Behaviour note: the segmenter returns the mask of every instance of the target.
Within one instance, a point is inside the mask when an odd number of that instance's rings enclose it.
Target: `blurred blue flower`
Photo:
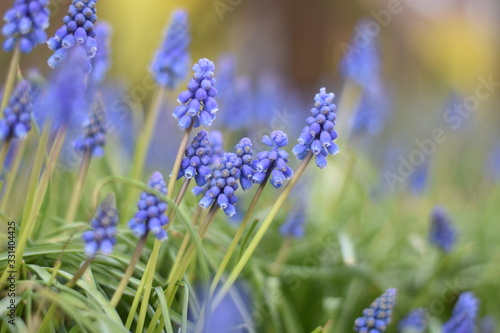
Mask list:
[[[492,316],[485,316],[480,320],[479,327],[479,333],[493,333],[495,332],[496,322],[495,318]]]
[[[496,182],[500,182],[500,140],[497,140],[491,150],[487,158],[486,167],[486,171],[489,176]]]
[[[400,332],[405,333],[424,333],[426,329],[427,325],[427,314],[424,308],[417,308],[419,309],[412,310],[404,319],[400,321],[398,327]]]
[[[49,0],[14,0],[13,7],[7,11],[4,17],[5,24],[2,29],[2,33],[6,38],[3,44],[4,51],[9,52],[13,50],[18,43],[19,49],[22,53],[30,53],[35,46],[45,43],[47,39],[46,30],[49,25]]]
[[[110,42],[112,31],[110,24],[104,21],[101,21],[95,25],[95,29],[97,46],[97,51],[95,56],[92,60],[92,71],[91,76],[92,80],[96,83],[101,82],[105,77],[108,71],[110,66],[111,58],[110,54],[111,48]]]
[[[217,165],[219,162],[225,151],[224,150],[224,145],[223,134],[219,131],[211,131],[209,136],[210,140],[211,148],[211,152],[210,156],[212,160],[213,165]]]
[[[454,307],[450,320],[443,325],[442,333],[474,333],[475,329],[475,325],[479,304],[478,300],[472,292],[463,292],[459,297],[457,302]]]
[[[135,215],[135,217],[129,221],[128,225],[137,237],[141,237],[145,235],[149,232],[152,232],[158,240],[163,240],[167,238],[167,233],[164,227],[169,221],[165,213],[167,212],[168,206],[166,202],[160,199],[156,195],[146,192],[142,192],[137,205],[138,211]],[[166,195],[167,191],[165,180],[160,172],[154,172],[149,181],[148,186]]]
[[[104,153],[104,146],[106,145],[107,119],[104,105],[99,100],[94,103],[89,119],[83,128],[84,138],[77,139],[74,144],[76,150],[83,153],[90,152],[95,157],[101,157]]]
[[[303,160],[311,149],[316,158],[316,163],[319,168],[324,168],[327,164],[326,157],[329,154],[334,155],[339,152],[338,146],[333,142],[337,137],[337,133],[334,128],[336,116],[335,111],[336,107],[333,103],[334,93],[327,93],[325,88],[321,88],[319,93],[315,95],[315,102],[311,112],[312,115],[306,119],[307,126],[304,127],[298,141],[299,143],[293,148],[293,152],[299,160]]]
[[[252,164],[253,152],[252,148],[253,148],[251,140],[248,138],[242,138],[239,143],[235,146],[234,150],[236,155],[241,159],[241,172],[240,183],[243,190],[247,190],[251,188],[253,184],[251,180],[253,176]]]
[[[181,163],[181,167],[179,171],[178,178],[185,177],[186,179],[190,179],[194,177],[198,186],[204,186],[211,175],[211,171],[210,166],[212,162],[210,157],[211,151],[208,132],[202,130],[194,137],[190,145],[185,150],[185,156]]]
[[[16,87],[14,92],[10,98],[8,105],[3,111],[4,116],[0,121],[0,140],[5,141],[13,139],[23,139],[31,129],[31,115],[32,111],[31,92],[31,86],[28,80],[22,80]]]
[[[301,238],[304,237],[305,231],[304,226],[306,222],[306,216],[304,206],[300,204],[289,213],[287,219],[280,227],[280,233],[285,237]]]
[[[456,231],[451,220],[444,209],[440,206],[436,206],[433,210],[431,218],[431,225],[429,233],[429,241],[440,248],[445,252],[450,252],[455,243],[456,237]]]
[[[157,52],[154,60],[151,66],[152,73],[156,81],[159,85],[173,90],[178,84],[182,80],[187,76],[189,70],[190,58],[188,49],[190,41],[189,25],[188,20],[188,13],[184,10],[175,10],[172,16],[171,22],[167,29],[162,45]]]
[[[262,139],[263,143],[271,147],[271,151],[264,151],[260,152],[256,155],[257,159],[253,162],[252,166],[255,171],[252,177],[252,182],[261,184],[265,178],[267,173],[270,172],[270,182],[276,189],[282,186],[284,181],[290,179],[293,175],[293,170],[287,165],[289,161],[289,154],[281,148],[288,145],[288,138],[285,132],[279,131],[273,131],[270,136],[265,135]]]
[[[81,46],[86,52],[89,58],[93,58],[97,52],[96,32],[94,26],[97,19],[96,10],[96,4],[97,0],[73,0],[68,9],[67,14],[63,19],[64,25],[56,31],[55,36],[50,38],[47,42],[48,46],[55,53],[49,58],[48,63],[50,67],[55,68],[63,61],[67,58],[69,50],[76,46]],[[90,73],[90,61],[88,65]]]
[[[108,195],[99,207],[90,224],[93,230],[87,231],[82,235],[82,237],[85,243],[85,252],[88,257],[94,257],[97,252],[100,251],[106,255],[112,254],[113,247],[116,243],[116,227],[118,224],[118,214],[115,202],[115,199],[113,195]]]
[[[357,107],[356,111],[353,115],[351,121],[351,126],[353,133],[358,134],[364,133],[370,135],[374,135],[380,133],[386,123],[389,107],[389,98],[382,83],[377,83],[368,88],[363,89],[361,99]]]
[[[217,94],[215,87],[216,82],[214,75],[215,66],[211,60],[204,58],[198,61],[193,67],[194,74],[193,77],[187,85],[187,90],[180,93],[178,97],[178,101],[181,105],[174,110],[173,115],[178,121],[178,125],[181,130],[186,130],[192,126],[197,129],[201,124],[206,127],[210,126],[215,118],[215,114],[218,109],[217,103],[214,98]]]
[[[429,173],[429,166],[430,164],[428,158],[424,163],[420,165],[415,167],[415,170],[411,174],[409,180],[409,185],[410,191],[414,194],[422,194],[426,188],[428,183]]]
[[[391,321],[392,310],[395,304],[396,293],[396,289],[390,288],[384,293],[372,302],[372,304],[367,308],[363,310],[363,317],[356,318],[354,325],[354,332],[371,333],[382,333],[386,330]]]

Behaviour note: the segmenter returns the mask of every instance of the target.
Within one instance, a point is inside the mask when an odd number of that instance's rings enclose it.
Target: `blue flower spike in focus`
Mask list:
[[[168,217],[164,214],[167,210],[168,206],[166,202],[160,199],[156,195],[146,192],[141,192],[140,199],[137,204],[138,210],[134,218],[129,221],[128,226],[138,238],[145,236],[150,232],[154,234],[158,240],[165,240],[167,237],[167,233],[164,227],[168,222]],[[166,195],[167,191],[165,180],[160,172],[154,172],[148,183],[148,186]]]
[[[405,333],[424,333],[426,329],[427,325],[427,313],[424,308],[419,308],[410,312],[404,319],[399,322],[398,327],[400,332]]]
[[[157,83],[162,87],[172,89],[176,88],[179,82],[183,80],[188,75],[190,60],[189,49],[190,38],[188,16],[186,10],[176,10],[172,16],[171,22],[167,29],[163,42],[160,48],[157,52],[154,60],[151,66],[151,71]]]
[[[6,38],[3,44],[3,50],[7,52],[13,51],[17,44],[21,53],[29,53],[38,45],[45,43],[47,38],[45,30],[49,27],[49,18],[50,14],[49,7],[49,0],[14,0],[14,4],[12,8],[7,11],[4,17],[5,24],[2,29],[2,33]]]
[[[96,10],[96,4],[97,0],[73,0],[68,9],[67,14],[63,19],[64,25],[56,31],[55,36],[50,38],[47,42],[48,46],[55,53],[49,58],[48,63],[51,68],[55,68],[63,61],[67,58],[69,50],[74,47],[80,45],[86,52],[89,58],[93,58],[97,52],[96,32],[94,26],[97,19]]]
[[[273,131],[270,136],[265,135],[261,141],[272,149],[269,151],[262,151],[256,155],[257,159],[253,163],[254,174],[251,179],[255,183],[262,183],[266,176],[266,173],[270,171],[270,182],[276,189],[283,185],[284,181],[290,179],[293,175],[292,169],[287,165],[289,156],[287,152],[281,148],[288,145],[288,137],[283,131]]]
[[[450,320],[443,325],[442,333],[475,333],[475,324],[478,311],[479,304],[478,300],[472,292],[463,292],[459,297],[453,309],[452,314]]]
[[[337,137],[337,132],[334,130],[336,117],[335,111],[336,107],[333,103],[334,93],[326,93],[326,88],[321,88],[319,93],[314,98],[315,102],[311,112],[311,116],[306,119],[307,126],[304,127],[298,141],[299,143],[293,148],[293,152],[299,160],[303,160],[311,150],[316,158],[316,165],[322,169],[326,167],[327,163],[326,158],[328,154],[333,155],[337,154],[339,150],[338,146],[333,142]]]
[[[99,250],[102,254],[107,255],[111,254],[116,243],[116,227],[118,224],[118,214],[115,202],[115,199],[113,195],[108,195],[99,207],[90,224],[93,230],[86,231],[82,236],[85,243],[85,252],[88,257],[94,257]]]
[[[212,162],[210,157],[211,151],[209,136],[207,131],[201,130],[194,138],[191,143],[186,149],[184,158],[181,163],[181,167],[178,175],[178,179],[182,177],[189,179],[195,178],[195,180],[198,186],[204,186],[211,175],[211,171],[210,166]]]
[[[447,253],[451,251],[455,243],[456,235],[456,231],[454,226],[451,220],[443,207],[438,206],[433,209],[431,220],[431,225],[429,233],[429,241]]]
[[[31,115],[32,111],[31,94],[31,85],[26,79],[18,84],[7,106],[3,111],[3,117],[0,121],[0,140],[5,141],[9,141],[15,138],[18,139],[23,139],[31,129]]]
[[[97,98],[88,121],[83,128],[84,138],[75,141],[75,149],[80,152],[85,153],[90,153],[94,157],[100,157],[104,155],[104,147],[106,144],[107,120],[103,102],[98,98]]]
[[[247,190],[251,188],[253,184],[251,180],[253,176],[252,163],[253,153],[251,140],[248,138],[244,138],[235,146],[234,150],[235,154],[241,159],[241,172],[240,183],[243,190]]]
[[[215,118],[215,114],[218,109],[217,103],[214,98],[217,94],[215,87],[216,81],[214,77],[215,66],[213,62],[205,58],[198,61],[193,67],[194,75],[187,85],[187,90],[180,93],[178,97],[178,101],[181,105],[174,110],[173,115],[178,121],[178,125],[181,130],[186,130],[192,126],[196,128],[202,125],[206,127],[210,126]]]
[[[363,311],[363,317],[356,318],[354,325],[354,331],[362,333],[380,333],[385,332],[391,321],[392,310],[395,304],[396,293],[396,289],[391,288],[373,301],[371,305]]]

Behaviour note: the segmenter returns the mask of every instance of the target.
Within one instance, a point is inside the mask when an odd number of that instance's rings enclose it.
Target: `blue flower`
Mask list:
[[[427,159],[422,165],[416,166],[414,171],[411,175],[409,181],[409,186],[412,193],[417,194],[422,194],[427,186],[429,175],[429,168],[430,164]]]
[[[154,60],[151,66],[151,70],[154,77],[158,84],[173,90],[178,84],[182,80],[187,76],[189,69],[190,57],[188,52],[188,48],[190,41],[190,37],[188,19],[188,13],[184,10],[178,10],[173,13],[171,22],[166,32],[162,46],[157,52]]]
[[[178,121],[178,125],[181,130],[186,130],[192,126],[197,129],[201,124],[206,127],[210,126],[215,118],[215,114],[218,109],[217,103],[214,98],[217,94],[215,87],[216,82],[214,75],[215,66],[211,60],[204,58],[198,61],[193,67],[194,74],[193,77],[187,85],[187,90],[180,93],[178,97],[178,101],[181,105],[174,110],[173,115]]]
[[[108,195],[99,207],[90,224],[93,230],[87,231],[82,235],[82,237],[85,243],[85,252],[88,257],[94,257],[97,252],[100,251],[106,255],[112,254],[113,247],[116,243],[116,227],[118,224],[118,213],[116,207],[115,200],[113,195]]]
[[[251,188],[253,184],[251,179],[253,178],[252,161],[253,153],[251,140],[248,138],[242,138],[239,143],[235,146],[234,150],[236,155],[241,159],[241,172],[240,183],[243,190],[247,190]]]
[[[223,134],[219,131],[211,131],[209,137],[210,137],[211,151],[210,157],[212,161],[213,165],[215,165],[219,164],[220,159],[223,155],[225,151],[224,150],[224,145]]]
[[[130,220],[128,224],[129,227],[137,237],[145,236],[148,232],[152,232],[158,240],[163,240],[167,238],[167,233],[164,227],[169,221],[167,216],[165,214],[168,208],[167,203],[156,196],[147,192],[142,192],[137,205],[138,211],[133,219]],[[167,191],[165,180],[160,172],[154,172],[148,183],[148,186],[166,195]]]
[[[431,227],[429,233],[429,241],[440,248],[445,252],[450,252],[455,242],[456,236],[456,232],[452,222],[446,212],[442,207],[436,206],[433,211],[431,218]]]
[[[311,112],[312,115],[306,119],[307,126],[304,127],[298,141],[299,143],[293,148],[293,152],[299,160],[303,160],[311,149],[316,158],[316,163],[319,168],[325,168],[327,164],[326,158],[329,154],[334,155],[339,152],[338,146],[333,142],[337,137],[337,132],[334,130],[336,117],[335,111],[336,107],[333,103],[334,93],[327,94],[325,88],[321,88],[319,93],[315,95],[315,102]]]
[[[200,187],[195,187],[192,191],[196,194],[200,194],[205,191],[202,198],[198,204],[203,208],[208,208],[215,202],[222,208],[227,216],[232,216],[236,213],[235,206],[238,200],[238,199],[235,193],[238,188],[237,182],[241,176],[241,169],[242,161],[235,153],[225,153],[221,158],[219,163],[212,171],[212,177],[210,181],[204,188]]]
[[[95,102],[90,118],[83,128],[84,138],[76,140],[74,145],[76,150],[82,152],[90,152],[95,157],[101,157],[104,153],[104,147],[106,143],[107,121],[104,105],[99,101]]]
[[[374,83],[369,87],[363,88],[361,99],[351,120],[352,131],[357,134],[365,133],[371,135],[378,134],[383,128],[386,122],[389,106],[389,99],[382,83]]]
[[[306,221],[306,217],[305,210],[303,205],[299,204],[297,208],[293,210],[290,213],[286,221],[281,225],[280,229],[280,233],[285,237],[301,238],[304,237],[305,230],[304,229],[304,225]]]
[[[110,42],[112,31],[111,26],[106,22],[101,21],[95,25],[95,29],[97,46],[97,51],[95,56],[92,60],[92,70],[91,77],[94,82],[101,82],[104,78],[109,69],[110,65],[110,51],[111,49]]]
[[[185,153],[186,157],[182,160],[178,178],[184,177],[188,179],[194,178],[198,186],[204,186],[211,175],[211,168],[210,170],[211,160],[210,156],[211,152],[208,132],[202,130],[195,136],[190,145],[186,148]]]
[[[410,312],[404,319],[400,321],[398,327],[400,332],[417,333],[424,333],[426,329],[427,325],[427,314],[424,308],[419,308]]]
[[[45,31],[49,25],[49,17],[50,13],[48,8],[49,4],[49,0],[15,0],[12,8],[7,11],[4,17],[5,24],[2,29],[2,33],[6,38],[3,44],[4,51],[9,52],[13,50],[18,43],[19,49],[22,53],[30,53],[35,46],[45,43],[47,39]]]
[[[356,318],[354,325],[354,331],[364,333],[382,333],[386,330],[391,321],[392,310],[395,304],[396,293],[396,289],[390,288],[384,293],[372,302],[371,306],[363,310],[363,317]]]
[[[457,302],[454,307],[450,320],[443,325],[442,333],[474,333],[475,329],[475,325],[478,309],[478,300],[472,292],[463,292],[459,297]]]
[[[15,138],[20,139],[24,138],[31,129],[31,116],[32,112],[31,93],[31,84],[26,80],[22,80],[17,86],[7,106],[3,111],[4,116],[0,121],[0,140],[5,141],[10,140]]]
[[[48,47],[52,50],[56,52],[49,58],[48,63],[50,67],[54,68],[67,58],[69,49],[79,45],[85,50],[89,58],[93,58],[97,52],[96,32],[94,26],[97,19],[96,10],[96,4],[97,0],[73,0],[68,9],[67,14],[63,19],[64,25],[56,31],[55,36],[51,38],[47,41]]]
[[[261,184],[269,171],[270,173],[270,182],[276,189],[282,186],[284,181],[290,179],[293,175],[292,169],[287,166],[289,154],[280,148],[286,146],[288,143],[287,135],[281,131],[273,131],[270,137],[266,135],[261,139],[263,143],[271,147],[271,151],[262,151],[256,155],[257,159],[253,163],[254,174],[252,177],[252,182]]]

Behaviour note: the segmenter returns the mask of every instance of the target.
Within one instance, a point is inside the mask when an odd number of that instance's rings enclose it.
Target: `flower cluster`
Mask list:
[[[85,243],[85,252],[88,257],[94,257],[97,252],[100,251],[104,254],[107,255],[111,254],[113,247],[116,243],[116,227],[118,224],[118,214],[114,197],[113,195],[108,195],[104,201],[102,202],[97,211],[90,224],[93,230],[87,231],[82,235],[82,237]]]
[[[214,77],[215,66],[213,62],[205,58],[198,61],[193,67],[194,74],[193,77],[187,85],[187,90],[180,93],[178,97],[178,101],[181,105],[174,110],[173,115],[178,121],[179,129],[186,130],[192,126],[196,128],[202,124],[206,127],[210,126],[215,118],[215,114],[218,109],[217,103],[214,98],[217,94],[215,87],[216,81]]]
[[[112,31],[111,26],[106,22],[101,21],[95,25],[95,29],[97,46],[97,51],[95,56],[92,60],[92,72],[91,76],[94,82],[99,82],[103,80],[106,74],[109,69],[110,63],[110,42]]]
[[[128,225],[137,237],[145,236],[148,232],[152,232],[158,240],[163,240],[167,238],[167,232],[163,227],[169,222],[168,218],[165,214],[168,208],[167,203],[156,196],[147,192],[142,192],[137,205],[138,211],[135,215],[135,217],[129,221]],[[160,172],[154,172],[148,183],[148,186],[166,195],[167,191],[165,180]]]
[[[234,148],[235,153],[241,160],[241,172],[240,183],[243,190],[247,190],[251,188],[253,184],[251,179],[253,178],[252,161],[253,153],[251,140],[248,138],[242,138],[239,142]]]
[[[400,321],[398,325],[399,331],[403,332],[420,333],[424,333],[426,329],[427,325],[427,314],[424,308],[419,308],[410,312],[404,319]]]
[[[6,37],[3,47],[4,51],[11,52],[15,47],[18,42],[19,50],[24,53],[29,53],[36,46],[46,42],[47,38],[45,31],[49,25],[49,17],[50,13],[48,8],[49,4],[49,0],[15,0],[12,8],[7,11],[4,17],[5,23],[2,30],[2,34]]]
[[[186,11],[182,10],[178,10],[173,13],[171,22],[167,30],[162,46],[157,52],[155,59],[151,66],[151,70],[156,81],[159,85],[172,89],[176,87],[179,81],[185,78],[189,69],[190,58],[188,50],[190,39],[188,19],[188,15]]]
[[[81,45],[86,51],[89,58],[93,58],[97,51],[96,32],[94,28],[94,24],[97,20],[96,9],[96,4],[97,0],[74,0],[68,9],[67,14],[63,19],[64,25],[56,31],[55,36],[49,39],[47,43],[49,48],[55,52],[48,60],[49,67],[56,68],[61,62],[65,60],[70,49],[76,45]]]
[[[355,321],[354,331],[365,333],[381,333],[385,331],[391,320],[392,309],[394,307],[396,295],[396,289],[390,288],[384,293],[372,302],[371,306],[363,310],[363,317],[358,317]]]
[[[204,186],[211,175],[210,164],[211,166],[211,157],[210,159],[211,150],[208,132],[202,130],[194,137],[190,145],[185,150],[185,156],[181,163],[181,167],[179,171],[178,178],[184,177],[188,179],[194,178],[198,186]]]
[[[304,159],[311,149],[316,158],[316,163],[319,168],[323,168],[327,166],[326,156],[329,154],[333,155],[339,152],[338,146],[333,141],[337,138],[337,134],[334,128],[336,116],[335,111],[336,107],[333,103],[334,93],[327,94],[325,88],[321,88],[319,93],[315,95],[315,102],[311,112],[312,115],[306,119],[307,126],[304,127],[298,141],[299,143],[293,148],[293,152],[299,160]]]
[[[8,106],[3,111],[4,117],[0,121],[0,140],[4,141],[14,139],[12,138],[23,139],[31,129],[31,115],[32,111],[31,94],[31,89],[30,84],[26,79],[17,85],[13,95],[11,97]]]
[[[93,157],[101,157],[104,153],[104,147],[106,143],[107,121],[104,107],[100,101],[97,101],[94,105],[92,112],[88,121],[84,126],[83,130],[84,134],[84,138],[75,141],[75,149],[83,153],[87,152],[91,153]]]
[[[441,207],[437,206],[433,210],[431,218],[431,227],[429,233],[429,241],[433,244],[437,246],[446,252],[450,252],[455,242],[456,234],[455,228],[452,223],[445,210]]]
[[[208,208],[216,201],[220,208],[223,209],[227,216],[232,216],[236,213],[235,206],[234,206],[238,200],[234,192],[239,188],[237,182],[240,178],[242,161],[235,153],[225,153],[221,158],[218,164],[212,172],[212,177],[210,181],[207,185],[203,196],[199,203],[202,208]],[[200,194],[203,190],[200,186],[194,189],[195,194]]]
[[[265,135],[262,139],[263,143],[271,147],[271,151],[262,151],[256,155],[257,160],[253,162],[254,175],[252,177],[252,181],[259,184],[263,182],[266,176],[266,174],[270,172],[270,182],[276,189],[282,186],[284,181],[290,179],[293,175],[292,169],[287,166],[289,155],[285,150],[280,149],[288,144],[288,140],[287,136],[284,132],[277,130],[279,131],[273,131],[270,136]]]
[[[478,309],[478,300],[472,292],[463,292],[459,297],[457,302],[454,307],[450,320],[443,325],[442,333],[473,333],[475,329],[475,325]]]

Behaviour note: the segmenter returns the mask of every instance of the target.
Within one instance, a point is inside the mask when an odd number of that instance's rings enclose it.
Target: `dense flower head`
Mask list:
[[[118,224],[118,214],[114,197],[113,195],[108,195],[99,207],[90,224],[93,229],[85,232],[82,236],[85,243],[85,252],[88,257],[94,257],[97,252],[100,251],[104,254],[107,255],[111,254],[113,247],[116,243],[116,227]]]
[[[459,297],[457,302],[454,307],[450,320],[446,322],[443,326],[442,333],[475,333],[475,324],[478,311],[479,303],[475,295],[471,292],[463,292]]]
[[[333,155],[339,152],[338,146],[333,142],[337,137],[337,132],[334,130],[336,117],[335,111],[336,107],[333,103],[334,93],[326,93],[326,88],[321,88],[319,93],[315,95],[315,102],[311,112],[311,116],[306,119],[307,126],[304,127],[298,141],[299,143],[293,148],[293,152],[299,160],[304,159],[311,149],[316,158],[316,163],[319,168],[324,168],[327,164],[326,158],[329,154]]]
[[[184,157],[181,163],[181,167],[179,171],[178,178],[184,177],[188,179],[194,178],[198,186],[204,186],[211,175],[211,171],[210,166],[212,162],[210,157],[211,151],[209,135],[207,131],[202,130],[194,137],[190,145],[186,148]]]
[[[417,308],[419,309],[412,310],[404,319],[400,321],[398,326],[400,332],[407,333],[424,333],[426,329],[427,325],[427,312],[422,308]]]
[[[220,159],[219,163],[214,168],[212,171],[212,178],[205,188],[205,191],[202,198],[198,204],[203,208],[208,208],[216,201],[218,205],[223,210],[227,216],[232,216],[236,213],[235,206],[238,200],[238,199],[235,193],[238,188],[237,182],[240,178],[242,161],[235,153],[225,153]],[[204,188],[198,187],[193,190],[195,194],[199,194],[203,192]]]
[[[167,203],[159,198],[155,195],[146,191],[141,193],[137,206],[138,210],[134,218],[129,221],[128,225],[137,237],[141,237],[145,235],[149,232],[152,232],[158,240],[163,240],[167,238],[167,232],[163,227],[169,222],[168,218],[165,214],[168,208]],[[148,186],[166,195],[167,191],[165,180],[160,172],[154,172],[148,183]]]
[[[96,4],[97,0],[73,0],[68,9],[67,14],[63,19],[64,25],[56,31],[55,36],[51,38],[47,41],[48,47],[52,50],[56,52],[49,58],[48,63],[50,67],[54,68],[67,58],[68,51],[75,46],[80,45],[86,51],[89,58],[93,58],[97,52],[96,32],[94,26],[97,19],[96,10]]]
[[[104,21],[101,21],[95,25],[95,29],[97,46],[97,51],[94,58],[92,58],[92,70],[91,77],[94,82],[101,82],[104,78],[109,69],[111,60],[110,53],[111,47],[110,42],[112,31],[111,25]]]
[[[301,238],[304,237],[305,229],[304,227],[306,220],[305,210],[303,206],[304,205],[300,205],[290,213],[287,219],[280,227],[280,233],[285,237]]]
[[[17,85],[15,90],[9,101],[8,105],[3,111],[3,117],[0,121],[0,140],[4,141],[14,139],[12,138],[23,139],[31,129],[31,116],[32,112],[31,93],[31,85],[27,80],[23,80]]]
[[[265,135],[262,139],[263,143],[271,147],[271,150],[259,152],[256,156],[257,159],[253,162],[254,173],[252,177],[252,181],[259,184],[263,182],[268,172],[270,172],[270,182],[276,189],[282,186],[284,181],[290,179],[293,175],[293,171],[287,164],[289,161],[289,154],[281,148],[288,145],[288,138],[285,132],[279,131],[273,131],[270,136]]]
[[[215,118],[215,114],[218,109],[217,103],[214,98],[217,94],[215,87],[216,81],[214,77],[215,66],[213,62],[205,58],[198,61],[193,67],[194,75],[187,85],[187,90],[180,93],[178,97],[178,101],[181,105],[174,110],[173,115],[178,121],[178,125],[180,129],[185,130],[192,126],[197,129],[201,124],[206,127],[210,126]]]
[[[185,78],[189,70],[190,56],[188,50],[190,39],[188,16],[186,10],[175,10],[172,16],[171,22],[167,29],[162,45],[157,52],[154,60],[151,66],[152,73],[157,83],[162,86],[172,89],[176,87],[179,82]]]
[[[83,128],[84,137],[75,141],[75,148],[76,150],[84,153],[89,152],[95,157],[101,157],[104,153],[104,146],[106,145],[107,119],[104,105],[99,99],[95,102],[90,116]]]
[[[363,310],[363,317],[356,318],[354,325],[354,331],[364,333],[382,333],[386,330],[391,321],[392,310],[395,304],[396,293],[396,289],[390,288],[384,293],[372,302],[371,306]]]
[[[36,46],[45,43],[47,39],[45,31],[49,25],[49,17],[50,13],[48,8],[49,4],[49,0],[14,0],[14,4],[12,8],[7,11],[4,17],[5,23],[1,32],[6,38],[3,44],[4,51],[9,52],[15,48],[18,42],[20,52],[29,53]]]
[[[251,188],[253,183],[252,182],[253,172],[252,167],[253,149],[252,151],[253,146],[251,140],[248,138],[242,138],[239,142],[234,148],[235,153],[241,160],[241,172],[240,183],[243,190],[247,190]]]
[[[433,210],[431,218],[431,227],[429,233],[429,241],[433,244],[437,246],[446,252],[450,252],[455,243],[456,235],[456,231],[453,225],[451,220],[444,209],[440,206],[436,206]]]

